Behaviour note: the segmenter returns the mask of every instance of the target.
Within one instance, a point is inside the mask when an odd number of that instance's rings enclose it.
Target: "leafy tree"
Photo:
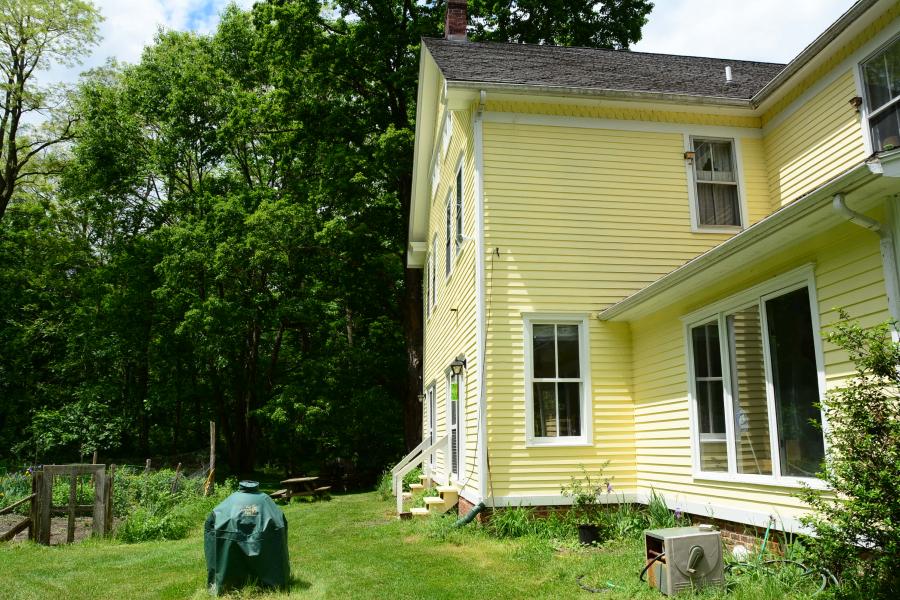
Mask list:
[[[856,368],[855,376],[829,394],[824,408],[828,425],[826,435],[830,454],[818,476],[832,488],[827,492],[805,488],[799,496],[816,511],[806,522],[816,530],[818,557],[826,564],[843,572],[844,583],[839,592],[873,598],[894,598],[900,586],[900,497],[897,493],[897,483],[900,479],[900,344],[891,340],[889,323],[869,330],[849,322],[847,313],[841,312],[841,320],[829,337],[831,341],[848,353]],[[862,550],[867,550],[870,556],[864,556]]]
[[[19,183],[46,172],[34,159],[52,147],[72,138],[72,124],[75,117],[65,111],[65,98],[60,89],[38,86],[35,82],[36,73],[54,63],[73,64],[95,43],[100,15],[91,3],[83,0],[0,0],[0,71],[2,78],[0,117],[0,221]],[[29,119],[47,119],[40,125],[29,124]]]
[[[614,49],[628,49],[630,45],[641,39],[641,31],[653,6],[649,0],[476,0],[472,3],[474,22],[474,36],[476,40],[605,48]]]

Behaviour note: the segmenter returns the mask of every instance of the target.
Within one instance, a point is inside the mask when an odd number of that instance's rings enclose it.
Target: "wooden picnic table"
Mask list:
[[[331,486],[317,487],[316,484],[318,477],[296,477],[280,481],[285,487],[285,489],[279,490],[272,495],[273,498],[280,498],[289,499],[293,497],[310,496],[320,497],[327,496]]]

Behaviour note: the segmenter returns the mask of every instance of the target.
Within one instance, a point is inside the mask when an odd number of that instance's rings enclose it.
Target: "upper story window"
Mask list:
[[[429,259],[429,268],[430,278],[429,282],[430,298],[431,311],[429,313],[433,310],[437,303],[436,265],[436,258],[438,250],[438,245],[437,236],[435,235],[432,241],[432,247]]]
[[[529,442],[533,444],[557,444],[586,443],[589,417],[589,385],[587,379],[589,368],[586,355],[586,324],[584,319],[578,318],[528,318],[526,322],[526,354]]]
[[[696,196],[696,223],[699,228],[710,227],[738,227],[742,226],[734,143],[730,140],[701,138],[692,138],[692,148],[695,154],[693,162]]]
[[[818,404],[821,396],[818,368],[821,360],[815,339],[816,331],[813,323],[810,283],[790,287],[778,286],[741,295],[733,302],[726,302],[722,309],[688,326],[694,423],[695,471],[708,475],[718,473],[740,479],[814,478],[824,457],[824,438],[818,427],[822,417]]]
[[[448,193],[445,210],[445,276],[449,276],[452,269],[452,254],[451,250],[452,246],[452,208],[451,197]]]
[[[862,77],[866,99],[866,112],[874,151],[880,151],[900,148],[900,38],[896,38],[862,64]]]
[[[455,208],[456,212],[456,232],[455,239],[457,256],[461,251],[464,237],[463,230],[463,216],[464,212],[463,199],[463,178],[462,165],[460,165],[456,177],[456,204]]]

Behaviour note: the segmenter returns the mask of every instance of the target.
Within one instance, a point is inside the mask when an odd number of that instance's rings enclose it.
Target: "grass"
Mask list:
[[[462,530],[451,529],[452,518],[399,522],[392,514],[393,502],[383,500],[374,493],[335,496],[331,502],[297,503],[284,507],[290,524],[289,547],[294,582],[289,593],[269,593],[248,589],[232,598],[367,598],[443,600],[481,598],[587,598],[574,579],[585,574],[584,583],[595,588],[613,585],[603,598],[660,600],[661,596],[638,581],[637,574],[642,564],[642,545],[636,540],[617,540],[594,550],[531,535],[512,539],[496,539],[484,528],[472,525]],[[202,534],[199,527],[188,538],[176,541],[124,544],[111,540],[90,540],[74,546],[49,548],[27,544],[0,544],[0,586],[4,598],[21,599],[206,598]],[[752,574],[741,577],[732,594],[704,593],[698,597],[767,600],[809,597],[809,588]]]

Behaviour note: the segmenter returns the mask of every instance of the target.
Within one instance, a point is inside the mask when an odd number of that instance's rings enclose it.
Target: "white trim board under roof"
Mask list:
[[[713,282],[746,268],[747,264],[764,259],[800,242],[847,221],[832,210],[832,196],[842,192],[854,209],[869,209],[889,193],[896,191],[896,181],[873,174],[865,163],[861,163],[719,245],[693,259],[630,296],[600,312],[598,316],[600,320],[621,322],[637,320],[674,303],[706,282]]]

